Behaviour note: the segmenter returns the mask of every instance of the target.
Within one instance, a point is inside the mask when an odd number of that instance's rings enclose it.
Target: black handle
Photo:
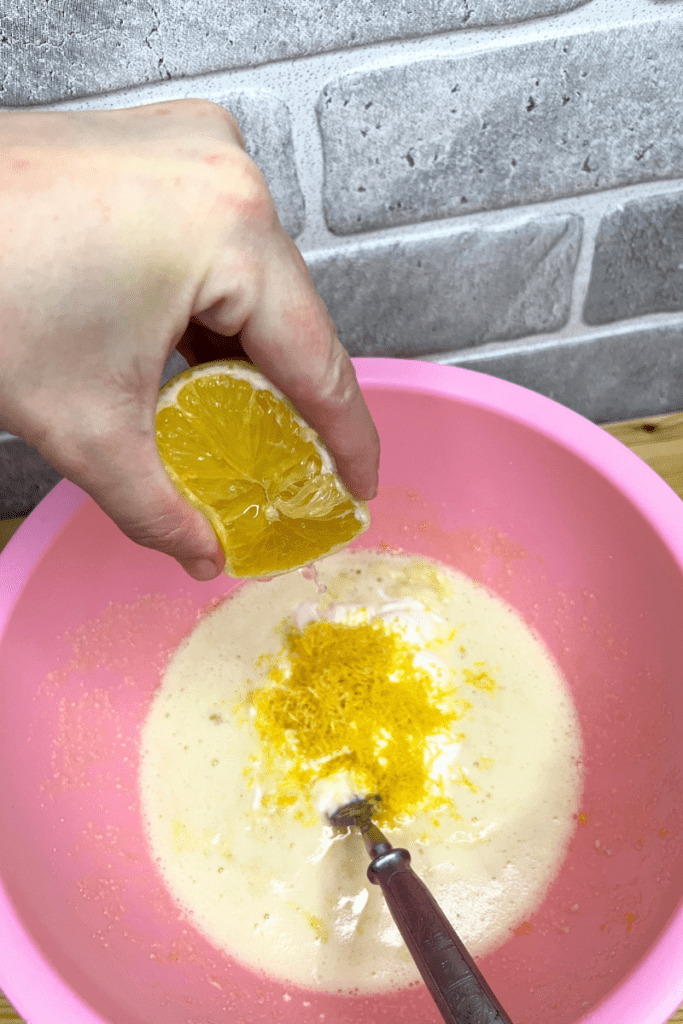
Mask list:
[[[427,887],[411,868],[409,851],[399,848],[382,853],[373,860],[368,869],[369,881],[380,885],[391,913],[416,964],[445,1021],[449,1024],[513,1024]]]

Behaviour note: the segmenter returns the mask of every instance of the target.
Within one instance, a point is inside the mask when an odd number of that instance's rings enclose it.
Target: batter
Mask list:
[[[141,790],[151,846],[169,889],[209,940],[249,967],[309,989],[370,993],[405,987],[419,977],[378,890],[366,880],[367,855],[358,835],[335,833],[324,817],[373,781],[400,791],[403,807],[385,791],[383,828],[392,844],[409,848],[414,865],[475,957],[495,949],[538,906],[561,864],[573,828],[581,791],[579,726],[567,687],[543,646],[509,607],[467,577],[423,558],[364,552],[343,552],[318,563],[319,587],[298,573],[246,584],[202,620],[172,658],[143,731]],[[377,753],[377,775],[353,754],[352,735],[333,772],[324,758],[308,758],[293,732],[277,733],[270,694],[290,685],[293,640],[323,623],[347,630],[360,626],[412,659],[414,673],[404,700],[415,699],[417,683],[432,688],[433,731],[424,743],[427,786],[393,759],[391,742]],[[291,757],[282,759],[279,743],[285,733],[293,742]],[[383,705],[379,697],[364,725],[381,718]],[[405,745],[413,733],[411,711],[404,727]]]

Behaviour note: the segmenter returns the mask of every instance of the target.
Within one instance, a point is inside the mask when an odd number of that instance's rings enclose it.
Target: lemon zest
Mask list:
[[[314,620],[301,630],[291,627],[286,632],[283,650],[271,660],[265,685],[251,692],[250,699],[254,724],[262,742],[262,767],[275,782],[262,797],[262,806],[277,809],[290,807],[318,781],[344,773],[357,793],[382,795],[382,803],[375,817],[380,826],[393,827],[412,816],[418,809],[430,813],[447,807],[457,818],[457,810],[444,791],[442,780],[429,778],[438,745],[431,743],[431,755],[426,740],[437,737],[450,744],[456,741],[451,727],[471,709],[471,704],[418,663],[419,647],[407,641],[400,629],[376,619],[353,624]]]
[[[485,670],[477,672],[467,668],[463,668],[463,675],[465,682],[477,689],[490,693],[494,693],[497,689],[497,683],[491,674]],[[474,665],[478,667],[482,666],[484,663],[479,662]]]

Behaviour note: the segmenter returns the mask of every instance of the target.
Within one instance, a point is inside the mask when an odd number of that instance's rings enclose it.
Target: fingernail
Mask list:
[[[368,501],[372,500],[377,496],[378,490],[377,483],[370,486],[347,487],[353,497],[361,500]]]
[[[180,563],[186,572],[195,579],[199,581],[208,581],[214,579],[218,576],[220,571],[212,560],[208,558],[195,558]]]

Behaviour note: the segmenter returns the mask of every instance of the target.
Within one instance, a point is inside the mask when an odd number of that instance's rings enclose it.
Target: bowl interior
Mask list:
[[[683,620],[683,576],[680,564],[635,503],[579,454],[523,421],[461,396],[369,381],[364,389],[383,442],[381,490],[372,507],[373,525],[360,543],[431,555],[465,572],[507,600],[542,637],[570,683],[581,722],[585,749],[585,791],[569,853],[542,906],[503,947],[480,964],[514,1021],[566,1023],[596,1013],[654,951],[680,906],[683,892],[680,624]],[[137,790],[139,729],[168,657],[204,609],[231,590],[230,580],[195,585],[171,560],[129,543],[90,500],[85,501],[46,548],[13,606],[0,645],[0,718],[4,730],[0,761],[0,879],[24,930],[53,972],[97,1020],[135,1024],[202,1024],[222,1020],[346,1024],[354,1021],[435,1022],[441,1019],[421,988],[365,1001],[306,992],[258,977],[215,950],[178,911],[161,883],[144,841]],[[33,995],[11,985],[23,972],[18,956],[0,980],[27,1014]],[[41,507],[47,514],[75,490],[63,482]],[[58,997],[45,1024],[62,1019]]]

